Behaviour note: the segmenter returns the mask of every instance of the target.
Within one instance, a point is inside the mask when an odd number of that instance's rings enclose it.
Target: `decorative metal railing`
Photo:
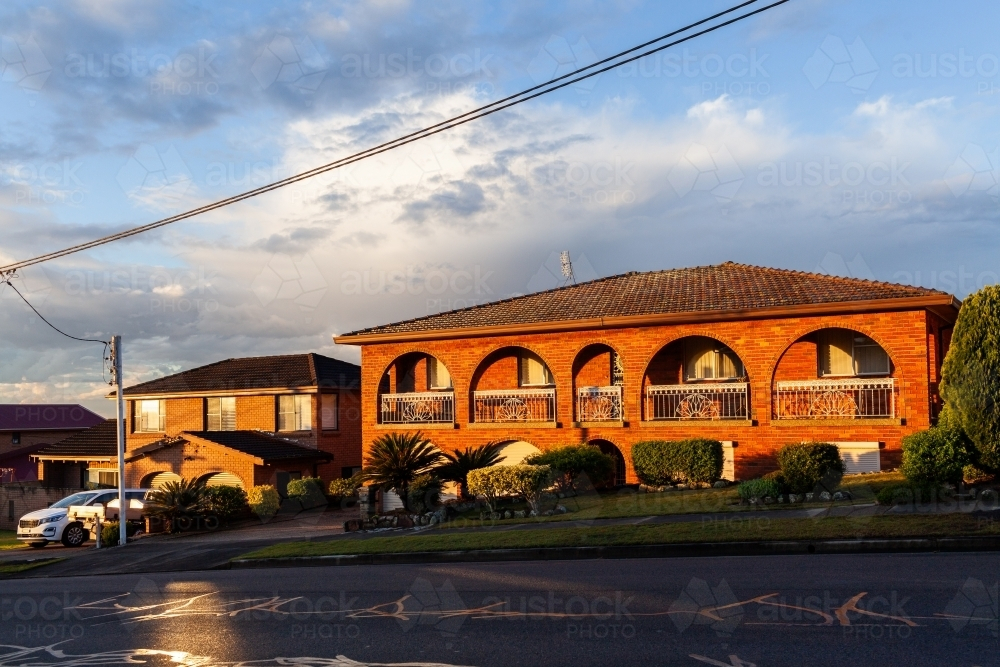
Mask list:
[[[481,391],[473,391],[474,413],[474,421],[488,423],[521,422],[539,422],[556,421],[555,388],[544,389],[524,389]]]
[[[646,420],[745,420],[749,418],[748,383],[693,383],[677,385],[654,385],[646,387]]]
[[[454,419],[454,394],[450,392],[413,392],[415,393],[385,394],[381,395],[381,423],[389,424],[453,423]]]
[[[588,387],[579,387],[577,393],[577,422],[623,421],[622,398],[622,386],[590,386]]]
[[[850,378],[839,379],[796,381],[781,381],[776,383],[774,399],[775,419],[846,419],[895,418],[895,378]]]

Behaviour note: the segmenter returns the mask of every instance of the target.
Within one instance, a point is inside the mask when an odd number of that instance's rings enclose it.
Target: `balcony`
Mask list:
[[[748,383],[692,383],[676,385],[652,385],[647,387],[646,396],[646,420],[706,420],[748,420],[749,416]]]
[[[577,397],[577,422],[617,422],[623,420],[622,399],[622,386],[591,386],[578,388]]]
[[[481,423],[551,422],[556,419],[555,388],[543,388],[541,389],[522,389],[479,391],[473,391],[474,413],[474,421]]]
[[[846,378],[840,379],[777,382],[775,389],[775,419],[895,419],[895,389],[894,378]]]
[[[454,419],[454,394],[450,392],[410,392],[412,393],[386,394],[381,395],[381,424],[421,424],[452,423]]]

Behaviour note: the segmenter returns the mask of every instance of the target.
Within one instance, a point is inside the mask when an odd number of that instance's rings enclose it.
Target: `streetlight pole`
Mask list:
[[[123,392],[121,335],[116,335],[112,337],[111,349],[114,377],[114,382],[116,386],[117,422],[118,489],[119,493],[119,544],[124,546],[127,542],[127,533],[126,528],[128,503],[125,496],[125,422]]]

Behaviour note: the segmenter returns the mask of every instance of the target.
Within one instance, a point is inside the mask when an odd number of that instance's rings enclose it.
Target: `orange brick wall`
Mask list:
[[[525,440],[542,449],[600,439],[614,443],[626,457],[629,481],[635,481],[629,454],[631,446],[640,440],[703,437],[736,441],[737,476],[746,478],[775,468],[775,451],[785,444],[807,440],[852,441],[882,441],[883,468],[898,466],[902,436],[930,426],[929,400],[935,387],[931,385],[929,335],[933,328],[932,315],[920,310],[602,330],[405,343],[368,344],[362,347],[363,442],[366,446],[376,437],[393,429],[377,425],[377,390],[381,374],[401,355],[418,351],[438,357],[450,370],[455,388],[457,428],[425,430],[425,434],[445,451],[497,440]],[[781,362],[780,374],[803,374],[796,379],[816,379],[815,345],[794,342],[828,326],[855,330],[876,340],[890,354],[897,380],[897,414],[903,424],[825,423],[772,425],[771,389]],[[642,423],[641,419],[642,391],[647,373],[658,382],[678,382],[680,374],[680,344],[673,354],[662,355],[651,368],[652,359],[669,344],[694,334],[717,339],[735,351],[743,361],[751,386],[752,424],[717,422]],[[515,425],[479,425],[469,429],[470,402],[472,389],[516,387],[516,358],[510,346],[522,346],[542,356],[555,377],[557,399],[557,428],[531,428]],[[579,353],[588,346],[600,343],[612,347],[620,355],[626,373],[623,391],[626,425],[573,429],[573,367]]]

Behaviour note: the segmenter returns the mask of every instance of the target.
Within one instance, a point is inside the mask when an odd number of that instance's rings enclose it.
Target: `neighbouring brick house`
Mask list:
[[[247,487],[263,484],[283,485],[285,480],[302,476],[319,476],[328,481],[352,473],[361,465],[360,368],[354,364],[312,353],[305,354],[229,359],[126,388],[126,483],[134,487],[154,486],[180,478],[200,478],[211,484],[232,484]]]
[[[365,446],[385,432],[420,430],[445,451],[491,442],[503,442],[507,463],[553,446],[588,442],[600,447],[618,460],[617,483],[636,482],[629,450],[639,440],[705,437],[723,441],[726,454],[725,478],[751,478],[776,468],[775,452],[785,444],[806,441],[837,442],[852,472],[897,466],[904,436],[931,426],[941,405],[938,389],[941,364],[960,305],[952,295],[931,289],[729,263],[722,265],[620,275],[478,306],[366,329],[335,337],[336,343],[362,346],[362,429]]]
[[[98,424],[41,449],[31,454],[31,459],[37,462],[38,478],[45,486],[56,488],[96,488],[117,486],[117,419],[102,420]]]
[[[31,459],[31,455],[47,446],[55,443],[104,421],[103,417],[77,404],[0,404],[0,483],[35,481],[39,478],[37,467]],[[73,485],[82,483],[77,475]]]

